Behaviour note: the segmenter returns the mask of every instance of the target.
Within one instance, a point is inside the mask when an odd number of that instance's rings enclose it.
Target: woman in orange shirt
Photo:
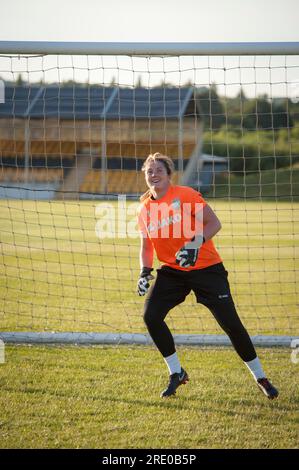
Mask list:
[[[170,309],[183,302],[192,289],[198,302],[206,306],[229,337],[236,351],[249,369],[263,393],[270,399],[278,397],[278,391],[265,376],[251,340],[238,315],[232,298],[225,268],[212,240],[214,236],[221,228],[221,223],[213,211],[198,192],[189,187],[171,185],[171,177],[175,166],[170,158],[159,153],[147,157],[142,169],[145,173],[145,179],[149,189],[141,198],[141,204],[138,216],[138,223],[141,236],[140,262],[141,270],[138,282],[138,293],[142,296],[148,292],[144,307],[144,320],[149,333],[168,366],[170,377],[169,384],[160,396],[164,398],[174,395],[179,385],[187,383],[189,379],[187,372],[181,367],[171,332],[164,320]],[[153,258],[154,250],[162,265],[157,271],[157,276],[151,287]]]

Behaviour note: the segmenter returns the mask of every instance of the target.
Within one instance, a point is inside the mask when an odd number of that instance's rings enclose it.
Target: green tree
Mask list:
[[[197,105],[201,112],[205,125],[205,127],[214,130],[220,129],[220,128],[225,122],[225,116],[223,106],[218,95],[217,90],[216,84],[213,84],[209,87],[211,88],[203,87],[196,90],[196,95]]]
[[[142,88],[143,84],[142,86],[142,79],[140,75],[139,75],[137,79],[135,87],[138,88]]]
[[[244,90],[243,90],[241,86],[239,93],[233,98],[226,98],[222,100],[224,105],[226,115],[227,125],[232,128],[242,130],[243,126],[244,110],[244,106],[247,100]]]
[[[287,98],[276,98],[278,99],[273,99],[272,105],[273,113],[273,127],[276,129],[280,129],[289,128],[293,127],[294,123],[292,115],[290,112],[289,101]]]
[[[21,87],[24,86],[24,82],[22,76],[22,75],[20,72],[18,75],[15,83],[17,84],[15,85]]]
[[[248,130],[259,129],[272,129],[273,127],[272,113],[271,104],[265,95],[255,99],[251,99],[244,103],[243,112],[243,127]]]

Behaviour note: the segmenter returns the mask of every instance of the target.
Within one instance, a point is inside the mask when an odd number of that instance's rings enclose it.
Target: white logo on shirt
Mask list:
[[[181,214],[175,214],[173,215],[168,216],[170,217],[163,218],[156,223],[150,222],[148,226],[147,227],[149,233],[153,232],[167,226],[177,223],[181,222],[182,218]]]
[[[176,210],[180,209],[181,205],[181,203],[180,199],[177,198],[173,200],[170,206],[171,207],[175,210]]]

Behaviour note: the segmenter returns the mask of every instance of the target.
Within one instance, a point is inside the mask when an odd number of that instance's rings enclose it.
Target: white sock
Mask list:
[[[261,378],[266,377],[261,365],[260,361],[258,357],[257,356],[254,360],[246,362],[244,362],[245,364],[248,368],[255,379],[256,381]]]
[[[176,352],[171,355],[167,357],[164,357],[164,359],[167,365],[170,375],[174,374],[175,373],[180,373],[181,371],[181,366]]]

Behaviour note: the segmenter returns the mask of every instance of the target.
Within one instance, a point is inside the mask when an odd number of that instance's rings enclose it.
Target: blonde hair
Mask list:
[[[161,162],[164,166],[166,170],[168,175],[171,177],[175,169],[174,164],[171,158],[158,152],[157,152],[153,154],[149,154],[143,165],[141,170],[145,172],[149,164],[153,162]],[[140,197],[140,201],[144,200],[151,195],[151,194],[150,190],[148,190]]]

